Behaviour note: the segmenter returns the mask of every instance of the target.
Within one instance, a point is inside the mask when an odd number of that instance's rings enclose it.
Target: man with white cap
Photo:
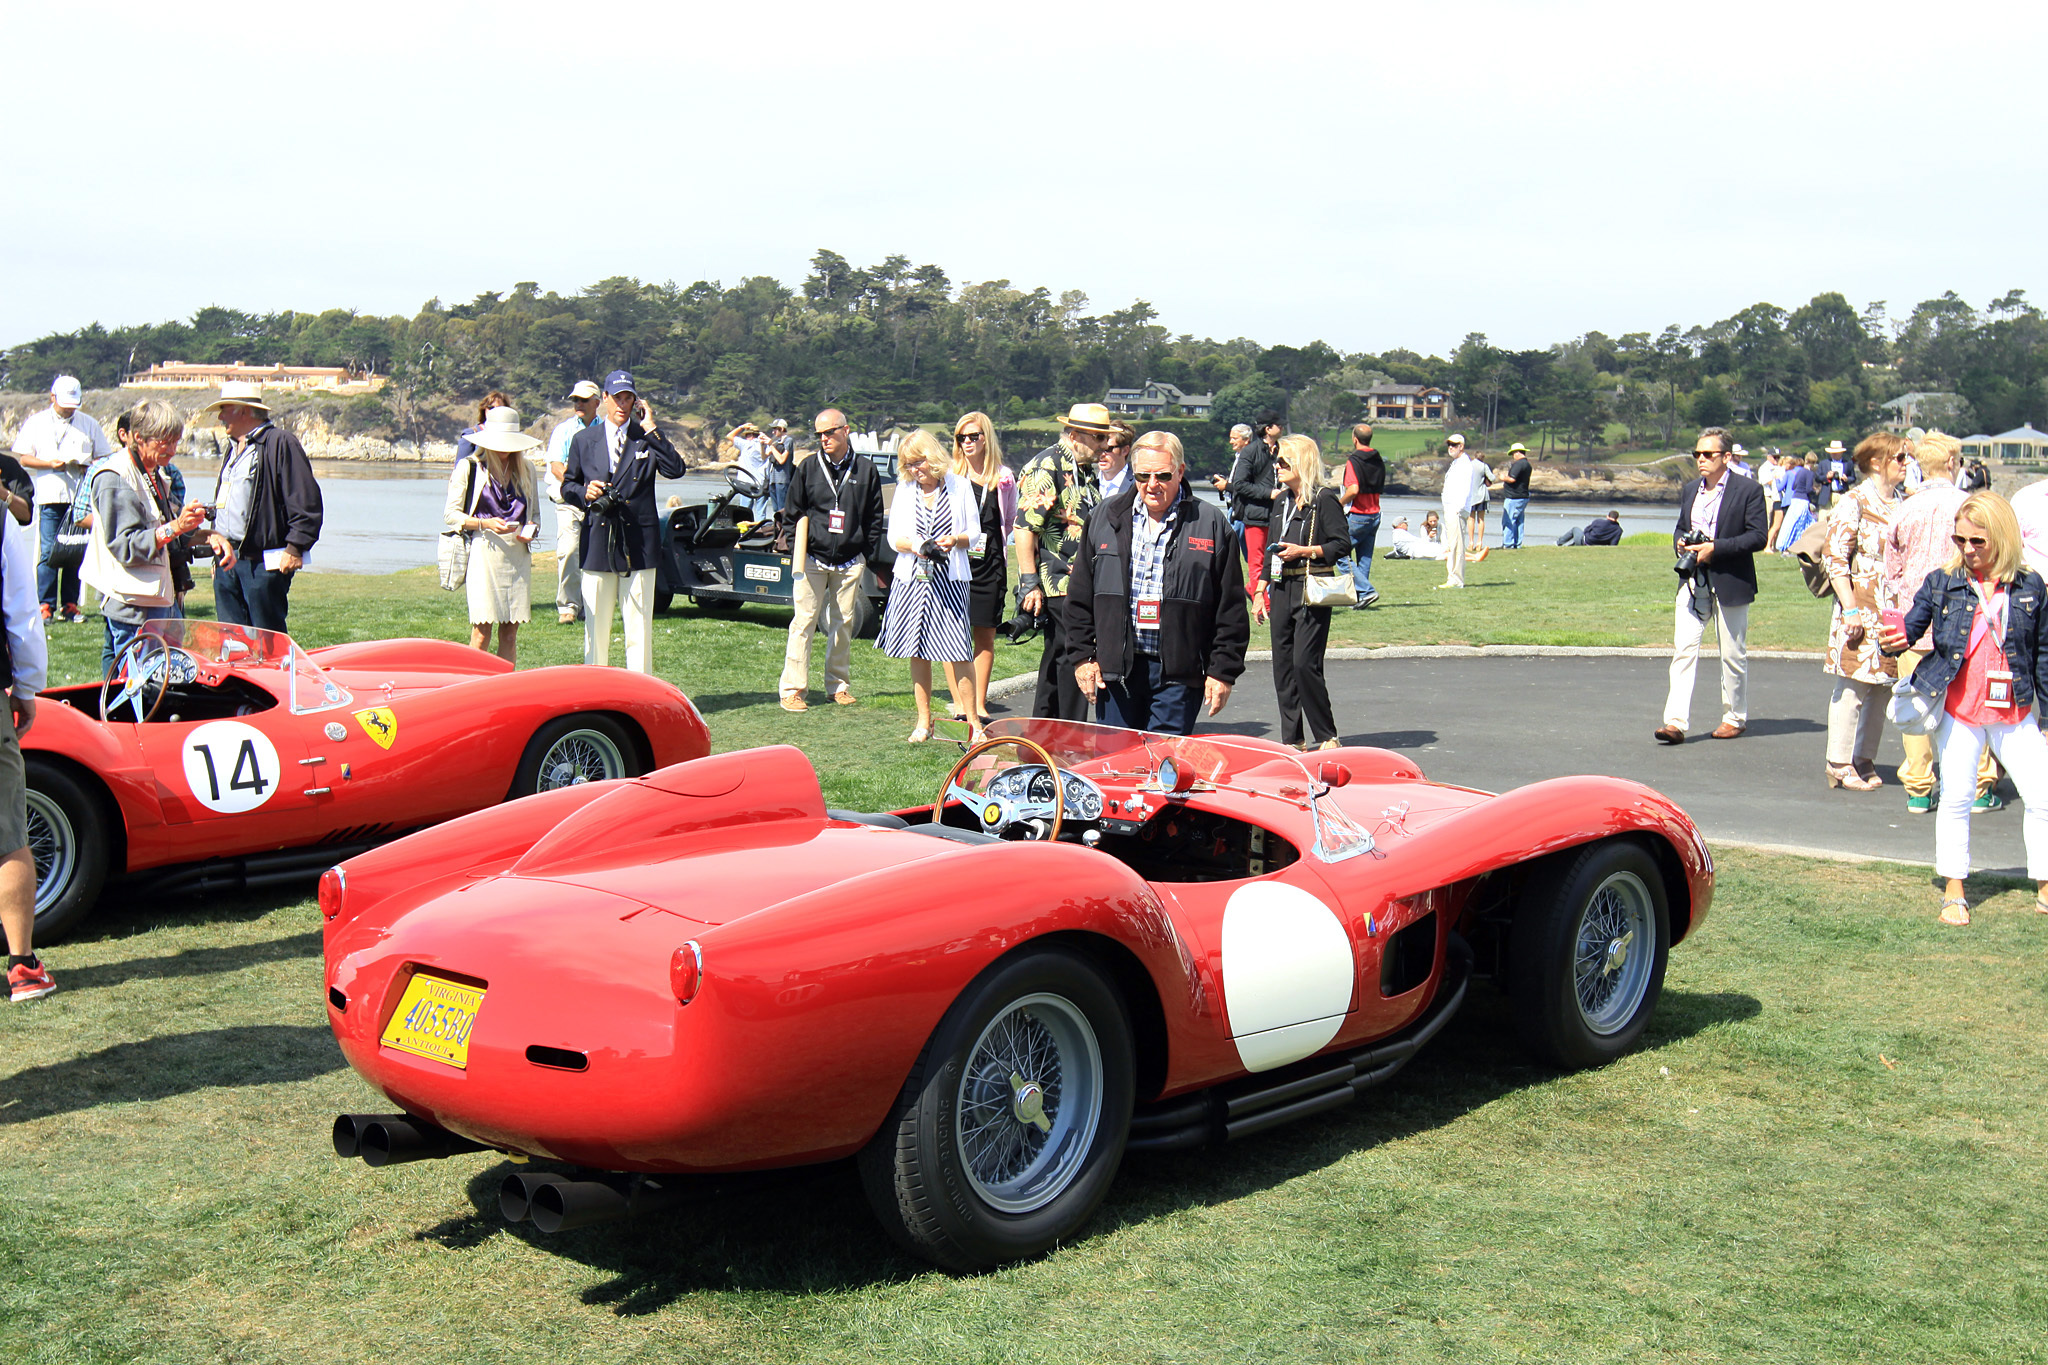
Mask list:
[[[79,410],[84,395],[81,383],[75,376],[58,375],[51,386],[49,407],[25,419],[12,448],[24,468],[33,472],[34,499],[40,526],[37,585],[41,616],[46,620],[57,618],[74,623],[82,621],[80,570],[75,566],[60,571],[48,562],[84,471],[93,459],[112,454],[111,444],[96,420]]]
[[[231,441],[215,485],[213,532],[208,538],[215,552],[214,588],[218,621],[287,633],[290,583],[319,538],[324,514],[321,491],[305,451],[295,436],[272,424],[258,384],[228,380],[208,410],[214,412]]]
[[[1030,458],[1019,477],[1019,518],[1014,532],[1019,568],[1019,608],[1026,616],[1043,612],[1047,621],[1046,641],[1032,710],[1033,717],[1083,721],[1089,718],[1090,699],[1082,690],[1071,667],[1061,665],[1066,646],[1067,593],[1075,557],[1086,549],[1086,522],[1099,501],[1098,457],[1112,429],[1112,420],[1105,404],[1080,402],[1069,409],[1059,441]]]
[[[584,518],[582,507],[566,502],[562,496],[562,481],[571,440],[595,420],[602,394],[595,382],[579,379],[569,394],[574,408],[573,415],[554,426],[547,443],[545,493],[555,508],[558,622],[564,625],[583,618],[584,610],[581,594],[580,536]]]
[[[1486,483],[1487,471],[1483,462],[1468,456],[1462,434],[1454,434],[1448,438],[1447,447],[1453,458],[1445,472],[1441,495],[1443,538],[1448,573],[1446,582],[1435,587],[1463,589],[1466,562],[1467,520],[1471,506]]]
[[[572,438],[562,480],[562,497],[585,511],[581,556],[586,665],[608,664],[614,610],[623,614],[627,669],[652,675],[652,621],[660,520],[656,504],[656,477],[681,478],[685,471],[684,459],[667,436],[660,433],[650,406],[637,397],[634,376],[617,369],[604,378],[600,419]]]

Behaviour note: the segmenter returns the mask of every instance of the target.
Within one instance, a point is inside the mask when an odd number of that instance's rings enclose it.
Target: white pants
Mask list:
[[[2029,878],[2048,881],[2048,742],[2031,715],[2017,723],[1989,724],[1981,727],[1959,722],[1944,713],[1935,736],[1943,774],[1972,774],[1986,746],[1997,755],[2014,781],[2025,808],[2023,827]],[[1969,822],[1977,785],[1965,779],[1941,783],[1936,822],[1936,873],[1943,878],[1962,879],[1970,874]]]
[[[1442,519],[1441,536],[1445,549],[1445,558],[1447,566],[1447,585],[1462,587],[1465,581],[1467,530],[1467,515],[1462,511],[1455,515],[1446,514]]]
[[[557,600],[558,609],[583,613],[582,594],[582,571],[580,565],[580,535],[583,519],[582,513],[565,505],[555,504],[557,572],[558,581]]]
[[[585,664],[608,665],[613,613],[620,606],[621,584],[625,587],[623,607],[626,669],[646,674],[653,674],[651,633],[656,570],[651,568],[624,575],[584,570],[581,585],[585,609]]]
[[[1687,727],[1701,645],[1707,623],[1692,613],[1689,585],[1681,584],[1676,598],[1674,624],[1674,655],[1670,668],[1670,688],[1664,710],[1665,723],[1684,731]],[[1722,678],[1723,722],[1739,727],[1746,726],[1746,644],[1747,604],[1739,606],[1725,603],[1715,596],[1708,618],[1719,617],[1719,651]]]
[[[788,635],[784,668],[780,681],[780,692],[801,695],[807,690],[812,640],[822,616],[827,640],[825,667],[825,689],[828,695],[850,689],[850,667],[852,632],[862,580],[863,564],[857,563],[844,571],[824,570],[811,564],[794,580],[794,613]]]

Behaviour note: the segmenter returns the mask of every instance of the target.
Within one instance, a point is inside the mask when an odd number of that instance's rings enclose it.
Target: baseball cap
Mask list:
[[[60,406],[75,408],[82,403],[83,395],[82,384],[78,378],[68,375],[59,375],[53,380],[50,393]]]
[[[595,383],[587,380],[580,380],[575,384],[570,392],[570,398],[577,400],[583,400],[600,396],[601,391]]]
[[[614,395],[621,392],[638,392],[631,373],[622,369],[610,372],[605,378],[603,384],[604,392],[608,395]]]
[[[1458,446],[1464,445],[1466,439],[1460,434],[1454,434],[1448,438],[1448,444]]]

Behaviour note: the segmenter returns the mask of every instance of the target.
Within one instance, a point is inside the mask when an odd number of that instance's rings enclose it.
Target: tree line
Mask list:
[[[1882,402],[1911,391],[1959,394],[1945,416],[1953,427],[1996,432],[2027,422],[2048,426],[2048,321],[2017,289],[1979,309],[1950,291],[1894,319],[1882,300],[1858,309],[1833,291],[1792,310],[1761,302],[1714,323],[1610,336],[1596,331],[1537,350],[1504,350],[1473,331],[1446,358],[1403,349],[1347,355],[1321,341],[1273,346],[1173,333],[1143,299],[1115,311],[1094,311],[1086,294],[994,281],[955,284],[942,268],[895,255],[866,268],[821,249],[796,288],[766,276],[680,286],[613,276],[567,296],[524,282],[453,306],[432,299],[411,318],[339,310],[261,314],[208,306],[188,320],[52,334],[0,352],[0,389],[36,391],[61,371],[102,389],[161,360],[339,366],[392,376],[384,394],[350,400],[358,424],[381,415],[416,438],[439,410],[505,388],[530,410],[558,406],[573,381],[628,367],[651,396],[722,426],[775,413],[800,423],[821,406],[840,406],[860,426],[951,419],[977,408],[1007,425],[1152,379],[1215,396],[1214,435],[1271,407],[1304,431],[1339,428],[1365,415],[1356,392],[1381,381],[1443,386],[1468,430],[1533,432],[1565,449],[1618,443],[1672,446],[1681,424],[1742,425],[1763,439],[1855,434],[1879,424]]]

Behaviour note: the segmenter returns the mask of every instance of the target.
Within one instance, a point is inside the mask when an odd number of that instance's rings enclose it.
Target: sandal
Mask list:
[[[1943,924],[1955,927],[1966,927],[1972,922],[1966,901],[1959,898],[1945,898],[1942,904],[1939,920]]]
[[[907,738],[906,743],[920,743],[927,742],[931,737],[931,729],[929,725],[920,725],[912,730]]]
[[[2034,909],[2037,914],[2048,915],[2048,900],[2038,895]]]

